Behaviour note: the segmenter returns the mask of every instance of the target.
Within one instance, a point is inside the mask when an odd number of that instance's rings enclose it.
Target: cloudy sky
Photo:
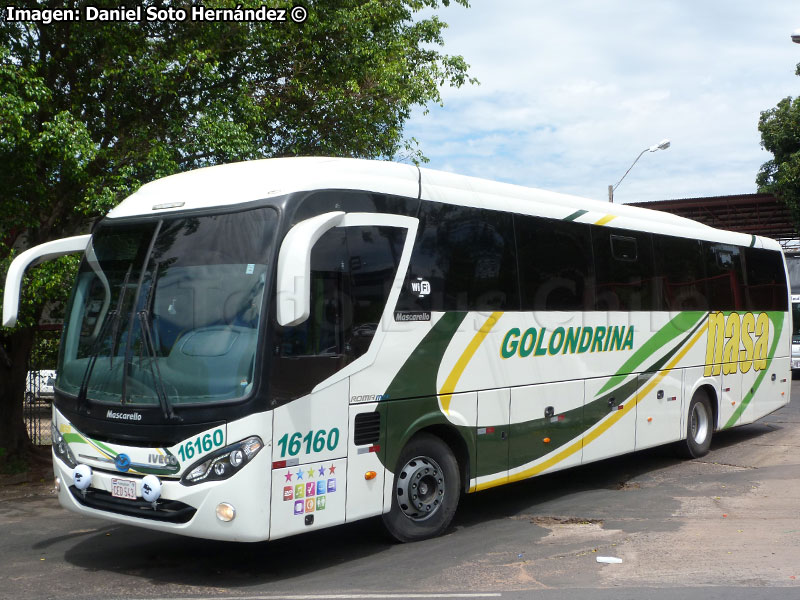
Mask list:
[[[608,184],[617,183],[641,150],[669,137],[673,145],[668,150],[645,154],[615,192],[615,202],[628,202],[756,192],[755,177],[760,165],[772,156],[761,148],[757,125],[760,111],[773,107],[783,97],[800,95],[800,78],[793,73],[800,60],[800,44],[791,43],[790,33],[800,27],[799,0],[568,0],[561,2],[534,0],[472,0],[470,9],[452,5],[439,14],[450,25],[445,34],[445,53],[463,55],[481,85],[443,90],[444,107],[432,106],[427,116],[418,110],[406,126],[406,135],[416,137],[430,162],[427,167],[606,200]]]

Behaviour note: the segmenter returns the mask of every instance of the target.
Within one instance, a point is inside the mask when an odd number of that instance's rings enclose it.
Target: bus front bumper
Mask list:
[[[260,452],[246,467],[228,479],[186,486],[173,479],[162,479],[161,495],[155,506],[142,499],[142,477],[138,476],[95,469],[92,473],[90,486],[83,492],[73,484],[73,470],[57,457],[53,459],[55,475],[59,482],[58,497],[62,507],[83,515],[129,525],[201,538],[243,542],[262,541],[269,538],[269,503],[271,467],[268,452]],[[125,500],[112,496],[114,480],[134,482],[137,500]]]

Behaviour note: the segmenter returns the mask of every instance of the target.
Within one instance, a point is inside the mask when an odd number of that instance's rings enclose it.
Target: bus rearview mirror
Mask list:
[[[41,262],[67,254],[77,252],[84,252],[92,236],[87,234],[47,242],[26,250],[14,259],[9,267],[6,278],[3,301],[3,326],[12,327],[16,325],[18,316],[21,286],[22,278],[26,269],[33,264]]]
[[[277,302],[276,313],[278,323],[282,326],[296,325],[306,320],[310,314],[310,274],[311,252],[315,243],[330,229],[340,224],[345,216],[345,212],[337,211],[316,216],[299,223],[289,230],[282,243],[278,259],[277,278]]]

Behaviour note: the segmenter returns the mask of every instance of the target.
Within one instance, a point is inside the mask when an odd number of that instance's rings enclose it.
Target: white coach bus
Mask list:
[[[789,402],[791,325],[785,263],[778,244],[771,239],[721,231],[672,215],[385,162],[320,158],[287,158],[216,166],[165,178],[146,185],[116,207],[87,235],[48,243],[20,254],[9,269],[4,299],[4,325],[15,324],[21,274],[34,261],[69,252],[85,253],[66,312],[53,407],[53,456],[60,504],[87,516],[203,538],[244,541],[267,540],[378,515],[397,539],[407,542],[443,533],[454,515],[460,495],[671,442],[691,458],[708,453],[712,432],[752,422]]]

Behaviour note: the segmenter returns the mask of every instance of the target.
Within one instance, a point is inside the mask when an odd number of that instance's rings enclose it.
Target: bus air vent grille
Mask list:
[[[380,428],[381,424],[380,413],[376,412],[370,412],[368,413],[360,413],[355,416],[354,431],[354,444],[357,446],[372,444],[378,442],[380,435]]]

